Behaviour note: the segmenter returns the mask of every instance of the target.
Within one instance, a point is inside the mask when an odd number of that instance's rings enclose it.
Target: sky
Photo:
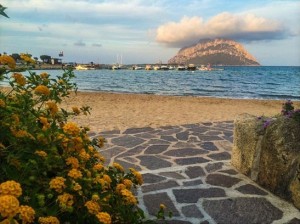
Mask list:
[[[160,61],[166,63],[171,58],[183,47],[192,45],[205,38],[229,38],[239,42],[263,65],[272,65],[300,66],[300,0],[1,0],[0,4],[7,7],[6,12],[10,18],[0,17],[0,53],[29,53],[36,57],[43,55],[49,55],[55,58],[59,57],[59,52],[64,51],[63,62],[89,63],[88,62],[111,64],[118,62],[124,64],[156,63]]]

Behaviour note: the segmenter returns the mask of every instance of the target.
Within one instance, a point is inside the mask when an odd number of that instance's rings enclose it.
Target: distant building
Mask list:
[[[58,64],[62,64],[62,59],[56,58],[51,58],[51,64],[54,65]]]

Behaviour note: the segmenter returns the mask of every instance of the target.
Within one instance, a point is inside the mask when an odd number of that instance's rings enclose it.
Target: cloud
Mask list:
[[[83,47],[87,45],[81,40],[80,40],[76,42],[75,41],[74,46],[78,46]]]
[[[100,44],[95,43],[91,45],[94,47],[102,47],[102,45]]]
[[[288,35],[286,28],[282,26],[279,22],[254,15],[255,14],[242,14],[240,15],[224,12],[213,17],[209,20],[205,21],[200,17],[189,17],[185,16],[178,22],[169,22],[158,27],[156,31],[156,41],[164,44],[170,47],[182,47],[197,43],[200,39],[221,37],[224,38],[228,38],[243,42],[248,41],[283,39]]]

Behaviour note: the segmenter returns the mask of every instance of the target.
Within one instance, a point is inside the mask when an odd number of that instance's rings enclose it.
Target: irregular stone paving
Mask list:
[[[127,169],[131,167],[143,173],[144,183],[136,192],[141,207],[146,213],[147,217],[153,218],[157,212],[161,203],[165,204],[168,210],[173,212],[173,217],[166,222],[172,224],[198,223],[196,224],[216,223],[233,224],[238,223],[245,224],[272,223],[277,224],[286,223],[293,224],[300,223],[300,212],[292,204],[280,199],[257,185],[247,177],[238,173],[230,163],[233,138],[233,122],[206,123],[176,126],[170,126],[158,128],[132,128],[122,132],[117,130],[108,132],[92,133],[95,137],[99,135],[107,138],[107,143],[101,154],[107,158],[107,163],[118,162]]]

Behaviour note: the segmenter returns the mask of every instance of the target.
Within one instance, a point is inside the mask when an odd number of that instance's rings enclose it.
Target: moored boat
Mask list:
[[[162,65],[160,68],[160,70],[166,70],[164,71],[169,70],[169,67],[165,65]]]
[[[178,65],[177,68],[177,70],[182,71],[186,70],[186,67],[183,65]]]
[[[190,64],[187,66],[187,70],[191,71],[195,71],[196,70],[196,66],[194,64]]]
[[[136,65],[135,65],[131,68],[134,70],[142,70],[143,68],[143,67]]]
[[[160,66],[156,65],[152,67],[154,68],[152,69],[156,70],[160,70],[161,69]]]
[[[153,69],[151,65],[146,65],[145,70],[152,70]]]

